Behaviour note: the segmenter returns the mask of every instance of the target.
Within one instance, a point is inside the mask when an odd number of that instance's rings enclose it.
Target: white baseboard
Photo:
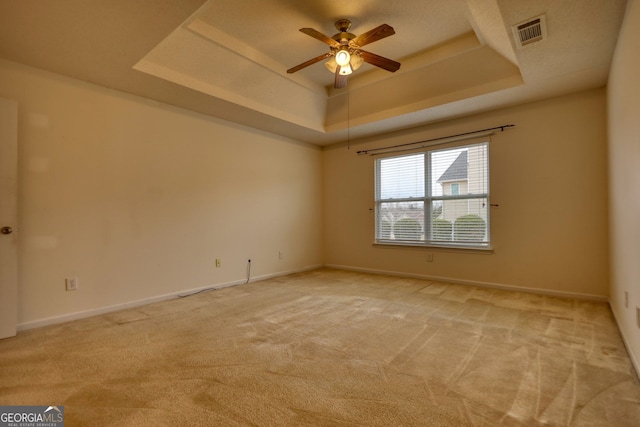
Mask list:
[[[516,286],[483,282],[464,280],[452,278],[415,274],[393,271],[381,270],[329,264],[309,266],[298,269],[278,272],[252,277],[250,282],[255,282],[296,273],[314,270],[322,267],[376,274],[382,274],[400,277],[406,277],[423,279],[481,287],[541,294],[553,296],[608,302],[606,297],[588,294],[565,292],[550,290],[520,287]],[[17,325],[17,330],[22,331],[45,326],[62,323],[103,314],[136,307],[189,295],[208,290],[221,289],[246,283],[246,279],[210,285],[197,288],[183,290],[133,301],[87,310],[24,322]],[[637,369],[638,365],[634,356],[632,360]]]
[[[246,279],[205,286],[197,288],[184,290],[137,300],[108,306],[55,316],[35,320],[21,323],[17,325],[17,332],[55,324],[63,323],[71,321],[95,316],[121,310],[133,308],[153,303],[190,295],[207,290],[215,290],[247,283]],[[273,273],[250,278],[250,283],[301,272],[314,270],[322,267],[322,264],[315,266],[309,266],[298,269]]]
[[[532,288],[486,282],[473,281],[448,277],[433,276],[393,271],[381,270],[329,264],[324,267],[329,268],[376,274],[380,274],[401,277],[415,278],[450,283],[505,290],[539,294],[557,297],[570,298],[603,302],[608,302],[608,298],[604,296],[580,293],[557,291],[553,290]]]
[[[631,346],[628,344],[629,342],[626,337],[624,330],[615,310],[613,305],[610,300],[609,303],[610,309],[613,314],[615,321],[628,354],[635,371],[637,377],[640,381],[640,364]]]

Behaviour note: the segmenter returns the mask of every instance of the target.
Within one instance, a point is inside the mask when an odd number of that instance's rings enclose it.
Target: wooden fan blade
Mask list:
[[[314,29],[310,28],[301,28],[299,31],[304,33],[325,43],[332,47],[337,48],[341,47],[340,43],[333,39],[325,35]]]
[[[337,65],[335,73],[335,77],[334,88],[342,88],[346,87],[347,83],[347,76],[345,75],[341,75],[339,72],[341,68],[342,67],[338,66]]]
[[[400,68],[401,64],[398,62],[392,60],[372,53],[367,51],[359,50],[360,55],[364,61],[368,63],[386,70],[391,72],[395,72]]]
[[[308,66],[323,60],[333,55],[333,53],[332,52],[328,52],[317,57],[311,59],[307,61],[289,69],[287,71],[288,74],[294,73]]]
[[[394,29],[390,26],[386,24],[383,24],[371,30],[356,37],[349,42],[349,45],[354,48],[357,48],[365,45],[379,40],[395,34]]]

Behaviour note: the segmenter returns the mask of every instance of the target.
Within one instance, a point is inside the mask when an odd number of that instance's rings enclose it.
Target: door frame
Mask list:
[[[18,285],[17,236],[18,227],[17,220],[17,163],[18,105],[16,101],[0,98],[0,227],[11,227],[11,234],[0,234],[0,339],[15,336],[17,332],[18,307],[17,302]]]

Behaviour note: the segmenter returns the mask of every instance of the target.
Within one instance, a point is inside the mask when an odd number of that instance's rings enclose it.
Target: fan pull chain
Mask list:
[[[348,87],[347,89],[347,136],[348,150],[350,150],[350,91]]]

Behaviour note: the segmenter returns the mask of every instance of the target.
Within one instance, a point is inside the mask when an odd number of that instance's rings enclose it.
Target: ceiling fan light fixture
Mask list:
[[[351,56],[350,65],[353,71],[357,70],[362,64],[364,62],[362,57],[358,55],[353,55]]]
[[[333,56],[330,60],[325,63],[326,68],[333,74],[335,74],[337,66],[338,66],[334,57]]]
[[[351,55],[349,64],[351,72],[344,72],[346,73],[342,75],[347,75],[356,70],[360,68],[364,61],[361,56],[355,55]],[[334,75],[338,66],[335,57],[330,58],[325,64],[326,68]]]
[[[338,65],[342,67],[343,67],[349,64],[351,57],[347,49],[341,49],[336,53],[335,58],[335,60]]]
[[[294,73],[306,67],[329,58],[325,65],[328,70],[334,74],[334,88],[338,89],[346,87],[346,77],[356,70],[365,62],[382,69],[392,72],[397,71],[400,67],[400,63],[384,57],[362,50],[361,47],[395,34],[394,29],[387,24],[383,24],[357,36],[348,32],[351,22],[347,19],[341,19],[335,23],[339,33],[330,37],[312,28],[301,28],[300,32],[312,37],[330,46],[329,52],[313,58],[287,70],[288,74]]]
[[[352,67],[348,64],[344,66],[341,66],[340,69],[339,74],[342,75],[348,75],[352,74]]]

